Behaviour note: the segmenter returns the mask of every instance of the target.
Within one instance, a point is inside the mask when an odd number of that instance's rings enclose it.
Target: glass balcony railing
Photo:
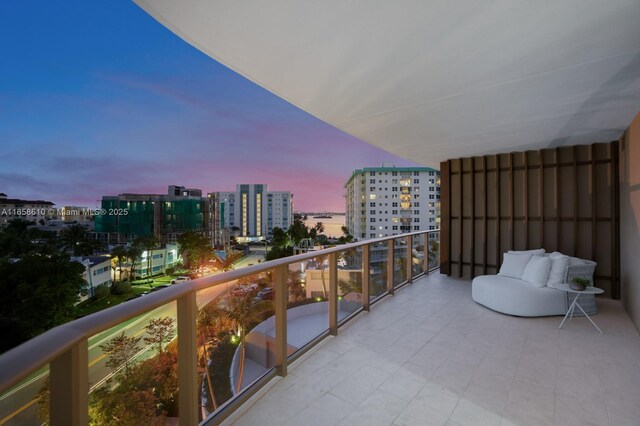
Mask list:
[[[328,335],[338,333],[339,327],[376,301],[417,277],[438,267],[439,231],[426,231],[353,243],[299,255],[182,283],[57,327],[0,356],[0,425],[49,424],[53,425],[110,424],[116,419],[118,424],[192,424],[221,421],[276,375],[286,375],[288,364]]]

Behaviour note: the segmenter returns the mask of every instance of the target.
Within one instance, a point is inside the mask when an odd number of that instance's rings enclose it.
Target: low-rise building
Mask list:
[[[48,220],[56,218],[56,212],[53,202],[42,200],[27,200],[14,198],[10,198],[4,193],[0,193],[0,227],[6,226],[10,222],[17,219],[29,221],[30,222],[43,223]]]
[[[107,256],[88,256],[86,257],[72,257],[71,260],[81,263],[85,267],[85,271],[83,273],[83,277],[87,284],[87,295],[82,297],[83,300],[94,296],[96,288],[101,285],[106,285],[110,287],[113,281],[112,272],[111,257]]]

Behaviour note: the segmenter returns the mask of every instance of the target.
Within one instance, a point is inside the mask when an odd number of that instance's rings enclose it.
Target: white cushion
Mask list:
[[[566,271],[569,264],[569,257],[560,253],[555,252],[550,255],[549,258],[551,262],[551,266],[548,279],[546,285],[550,287],[563,283],[566,275]]]
[[[545,254],[545,249],[543,248],[539,248],[541,249],[534,249],[530,250],[522,251],[509,250],[508,253],[513,254],[525,254],[540,255]]]
[[[525,268],[521,279],[537,287],[544,287],[547,283],[551,266],[551,260],[546,257],[538,255],[533,255]]]
[[[533,254],[525,253],[521,254],[511,253],[505,253],[503,262],[498,275],[508,277],[514,278],[521,279],[525,269]]]

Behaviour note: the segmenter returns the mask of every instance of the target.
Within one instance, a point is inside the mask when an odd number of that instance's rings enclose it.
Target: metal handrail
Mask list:
[[[420,231],[361,241],[265,262],[251,266],[189,281],[168,288],[89,315],[58,326],[0,355],[0,394],[2,394],[44,365],[56,360],[82,342],[107,329],[164,305],[195,295],[202,290],[266,271],[272,271],[290,264],[322,256],[392,240],[419,235],[429,235],[440,230]],[[425,257],[428,257],[428,241],[425,241]]]

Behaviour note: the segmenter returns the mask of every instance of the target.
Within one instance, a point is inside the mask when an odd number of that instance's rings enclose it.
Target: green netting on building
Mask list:
[[[100,216],[96,220],[96,232],[103,232],[118,233],[136,235],[152,235],[154,231],[154,202],[150,201],[128,201],[113,199],[102,199],[102,209],[106,210],[106,214]],[[115,214],[114,211],[120,213],[126,211],[128,214]]]
[[[163,231],[168,232],[191,231],[197,231],[202,230],[204,221],[203,202],[200,200],[190,200],[186,199],[162,203]]]

